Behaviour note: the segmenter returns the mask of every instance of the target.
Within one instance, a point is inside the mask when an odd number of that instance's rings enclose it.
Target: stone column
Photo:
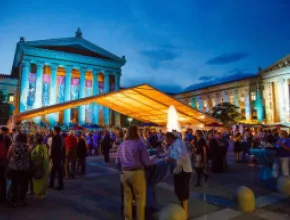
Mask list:
[[[66,102],[70,101],[71,97],[71,85],[72,67],[70,66],[66,66],[68,67],[65,67],[66,72],[65,79],[65,102]],[[69,125],[71,118],[71,109],[67,109],[65,110],[64,111],[64,123],[67,127]]]
[[[36,66],[37,66],[36,79],[36,85],[35,98],[35,102],[33,108],[34,109],[41,108],[43,105],[42,101],[43,95],[43,71],[44,63],[37,63]],[[41,116],[36,116],[38,117],[33,118],[33,120],[36,124],[40,124],[41,120]]]
[[[54,105],[57,104],[57,74],[58,66],[57,64],[53,64],[49,67],[51,68],[51,72],[50,89],[50,102],[49,100],[50,105]],[[58,113],[52,113],[48,115],[48,119],[49,121],[50,127],[55,126],[56,122],[58,119]]]
[[[79,97],[80,99],[85,97],[85,90],[86,74],[87,68],[81,68],[80,71],[80,80]],[[85,105],[82,105],[78,107],[78,123],[81,124],[85,124]]]
[[[280,79],[278,83],[279,91],[279,93],[277,97],[279,101],[279,108],[280,122],[288,122],[289,120],[289,87],[288,80],[284,79]]]
[[[290,109],[289,102],[289,84],[288,79],[285,79],[283,83],[284,93],[285,110],[285,112],[284,116],[285,122],[289,122],[289,107]]]
[[[198,109],[201,111],[205,111],[204,110],[203,100],[202,97],[198,97],[199,107]]]
[[[21,74],[20,89],[19,94],[20,92],[19,109],[20,113],[21,113],[27,110],[27,99],[29,87],[29,77],[30,63],[27,61],[23,61],[21,65]]]
[[[234,105],[238,107],[239,107],[239,93],[238,89],[234,89],[233,91],[234,101]]]
[[[223,101],[224,103],[228,103],[229,102],[229,98],[228,91],[223,91],[222,93]]]
[[[105,71],[104,80],[104,92],[107,93],[109,92],[110,86],[110,73],[107,71]],[[104,122],[105,126],[110,126],[110,109],[106,107],[104,107]]]
[[[260,86],[261,85],[257,84],[256,95],[255,107],[257,112],[257,118],[259,123],[262,123],[263,119],[264,119],[264,115],[263,102],[262,92],[260,88]]]
[[[42,102],[43,86],[43,70],[44,64],[42,63],[37,63],[36,81],[36,88],[35,101],[34,108],[41,108],[42,106]]]
[[[250,88],[246,88],[248,89],[245,89],[244,95],[245,99],[245,114],[246,120],[252,120],[251,104],[250,93]]]
[[[93,73],[93,83],[92,81],[93,87],[93,96],[95,96],[99,95],[99,89],[98,74],[99,70],[95,70],[97,69],[93,70],[92,75]],[[92,106],[93,110],[92,111],[92,120],[93,124],[99,124],[99,108],[98,104],[94,102]]]
[[[268,122],[274,123],[276,116],[277,115],[273,113],[276,111],[272,111],[275,109],[276,104],[274,100],[273,86],[273,82],[269,82],[268,84],[267,82],[266,99],[266,113]]]
[[[121,73],[117,72],[116,72],[114,76],[115,76],[115,91],[118,91],[120,88],[120,81]],[[115,126],[116,126],[120,127],[121,125],[121,118],[120,113],[116,112],[115,113]]]

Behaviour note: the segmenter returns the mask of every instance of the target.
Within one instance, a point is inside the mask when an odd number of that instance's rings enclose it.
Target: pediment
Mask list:
[[[80,55],[85,56],[102,59],[109,60],[122,63],[125,63],[125,59],[121,58],[106,50],[84,39],[74,37],[76,38],[64,38],[48,40],[35,41],[31,41],[23,42],[23,46],[50,50],[63,52]]]
[[[290,55],[287,56],[278,61],[272,65],[264,69],[260,72],[262,76],[265,76],[270,74],[274,71],[285,67],[289,67],[290,65]]]
[[[61,46],[45,46],[47,45],[36,46],[36,48],[46,49],[51,50],[65,52],[75,54],[92,57],[99,58],[103,59],[112,60],[112,59],[99,53],[97,53],[93,51],[76,44],[71,44],[73,45]]]

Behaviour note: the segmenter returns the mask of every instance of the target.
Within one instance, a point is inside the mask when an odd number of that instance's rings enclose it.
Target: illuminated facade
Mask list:
[[[17,44],[11,76],[18,78],[16,109],[16,113],[20,113],[31,110],[87,97],[102,94],[111,91],[119,90],[120,86],[121,68],[126,62],[124,57],[119,57],[91,43],[83,38],[79,28],[76,33],[75,37],[68,38],[34,41],[25,41],[23,37]],[[91,123],[103,125],[107,126],[120,124],[120,115],[103,106],[94,103],[87,105],[83,105],[76,108],[66,109],[64,111],[34,118],[34,122],[46,121],[52,126],[57,122],[63,123],[67,125],[72,122],[76,122],[80,124]]]
[[[285,124],[290,123],[289,90],[290,68],[290,56],[287,56],[264,70],[259,71],[258,75],[251,77],[206,87],[184,92],[176,95],[177,98],[190,105],[204,112],[210,112],[214,106],[223,102],[229,102],[239,107],[239,111],[245,116],[247,123],[283,123]]]

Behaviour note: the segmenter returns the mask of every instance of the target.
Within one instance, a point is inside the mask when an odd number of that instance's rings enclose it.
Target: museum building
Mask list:
[[[259,69],[258,74],[251,77],[244,78],[219,84],[213,84],[209,86],[201,87],[175,95],[175,97],[186,103],[194,108],[196,108],[203,112],[210,113],[215,105],[226,102],[236,105],[239,109],[240,113],[244,115],[246,120],[242,122],[255,124],[260,123],[272,124],[279,123],[285,124],[290,123],[289,96],[290,63],[290,56],[287,56],[265,69]]]
[[[11,77],[15,77],[19,79],[16,91],[16,107],[15,112],[16,114],[48,106],[97,95],[119,90],[120,86],[121,68],[126,62],[125,57],[119,57],[82,38],[82,32],[78,28],[75,37],[67,38],[33,41],[27,41],[22,37],[17,44],[12,70]],[[66,109],[64,111],[37,117],[33,119],[36,123],[43,121],[47,121],[51,126],[58,122],[66,124],[77,122],[80,124],[90,123],[103,125],[120,124],[120,115],[105,107],[101,106],[96,103],[88,105],[83,105],[76,108]]]
[[[121,67],[126,63],[125,57],[119,57],[104,49],[84,39],[79,28],[74,37],[34,41],[26,41],[22,36],[17,44],[12,69],[11,75],[0,75],[0,88],[7,96],[7,101],[15,106],[15,115],[36,110],[42,111],[45,107],[67,103],[88,97],[96,96],[120,90]],[[172,96],[180,100],[184,103],[204,113],[209,113],[215,105],[225,102],[233,103],[246,118],[245,123],[289,123],[289,90],[290,68],[290,56],[287,56],[265,69],[260,69],[257,75],[239,79],[192,89]],[[92,102],[80,106],[69,108],[56,112],[38,116],[33,118],[34,122],[46,121],[51,126],[58,122],[68,125],[75,122],[80,124],[91,123],[103,126],[120,125],[120,114],[96,102]],[[111,103],[109,107],[113,108],[121,103]],[[122,102],[126,99],[118,99]]]

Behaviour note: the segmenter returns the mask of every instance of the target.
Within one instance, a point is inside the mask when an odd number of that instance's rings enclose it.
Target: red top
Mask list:
[[[71,135],[70,135],[66,137],[65,142],[66,149],[77,148],[77,138]]]

